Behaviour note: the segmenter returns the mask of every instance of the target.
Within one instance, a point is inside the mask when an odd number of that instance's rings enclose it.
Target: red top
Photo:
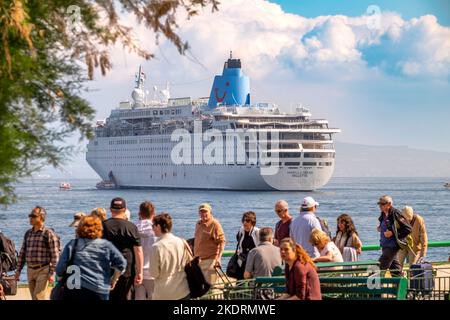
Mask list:
[[[290,236],[290,225],[292,221],[292,218],[287,221],[283,223],[281,220],[278,221],[275,227],[274,239],[278,240],[279,241],[283,240],[285,238],[289,238]]]
[[[322,300],[319,277],[317,273],[313,266],[309,263],[303,264],[296,260],[292,268],[289,271],[289,266],[287,263],[285,268],[286,282],[286,287],[288,295],[294,295],[298,296],[302,300]]]

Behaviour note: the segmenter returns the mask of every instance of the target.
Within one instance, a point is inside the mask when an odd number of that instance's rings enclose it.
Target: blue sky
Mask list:
[[[317,1],[297,0],[273,0],[272,2],[280,4],[286,12],[298,14],[310,18],[322,15],[336,15],[341,14],[349,16],[359,16],[365,13],[367,9],[370,5],[376,5],[383,11],[392,11],[400,13],[404,19],[409,19],[426,14],[432,14],[436,16],[440,25],[450,26],[450,1],[446,0],[321,0]]]

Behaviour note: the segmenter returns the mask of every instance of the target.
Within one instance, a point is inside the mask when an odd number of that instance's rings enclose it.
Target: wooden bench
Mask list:
[[[363,277],[320,277],[322,295],[323,299],[349,299],[354,300],[358,299],[369,300],[379,300],[383,299],[396,300],[402,300],[406,299],[407,289],[407,278]],[[254,297],[257,297],[259,291],[272,289],[276,296],[285,292],[285,277],[256,277],[254,284]]]

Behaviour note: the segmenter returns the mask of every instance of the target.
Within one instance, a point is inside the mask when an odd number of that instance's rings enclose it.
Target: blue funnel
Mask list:
[[[225,62],[222,75],[215,76],[209,99],[208,104],[209,107],[213,108],[220,105],[250,105],[250,87],[249,78],[243,74],[241,67],[241,63],[240,59],[233,59],[230,52],[230,58]]]

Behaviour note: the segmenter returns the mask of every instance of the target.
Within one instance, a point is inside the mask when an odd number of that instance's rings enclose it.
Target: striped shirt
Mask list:
[[[19,273],[26,263],[28,267],[32,268],[39,266],[50,265],[49,272],[51,276],[54,272],[59,258],[59,242],[57,237],[54,232],[42,226],[39,230],[35,231],[31,229],[25,234],[23,243],[19,255],[19,259],[17,269]]]

